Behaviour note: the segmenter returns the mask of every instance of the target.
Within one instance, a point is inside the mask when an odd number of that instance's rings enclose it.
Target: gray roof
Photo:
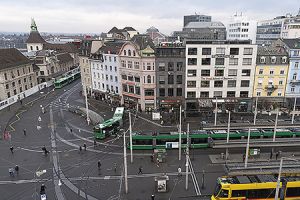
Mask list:
[[[31,31],[29,36],[27,40],[26,39],[26,43],[41,43],[43,44],[47,42],[41,37],[41,36],[38,31]]]
[[[134,43],[139,47],[139,50],[141,50],[145,49],[148,45],[153,49],[155,48],[155,46],[150,36],[145,34],[141,34],[137,35],[134,35],[131,40]]]
[[[300,38],[296,38],[298,39],[283,39],[283,42],[291,49],[300,49]]]
[[[18,50],[14,48],[9,48],[7,49],[0,49],[0,70],[5,69],[16,67],[20,65],[28,64],[32,63],[34,63],[25,56]]]
[[[57,55],[57,59],[59,60],[59,63],[73,62],[73,58],[71,57],[69,53],[62,53]]]
[[[125,41],[119,40],[121,41],[105,42],[103,46],[99,48],[100,49],[96,52],[99,53],[103,53],[108,54],[106,53],[114,54],[118,54],[123,45],[126,41]]]
[[[190,22],[183,28],[225,28],[224,24],[222,22],[214,21],[212,22]]]
[[[258,46],[257,53],[257,55],[261,56],[265,55],[266,56],[288,56],[288,54],[286,50],[282,47],[264,46],[266,47]]]

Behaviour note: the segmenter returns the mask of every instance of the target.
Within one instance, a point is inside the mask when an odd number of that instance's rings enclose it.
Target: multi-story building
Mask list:
[[[151,110],[156,108],[156,93],[155,86],[156,88],[155,71],[155,54],[154,45],[150,37],[147,35],[140,34],[133,37],[131,41],[126,42],[122,47],[119,55],[121,64],[120,71],[122,87],[122,104],[129,107],[136,108],[143,111],[146,110]]]
[[[186,82],[185,87],[186,109],[192,111],[200,112],[207,109],[206,107],[213,107],[212,102],[217,101],[220,107],[224,110],[223,103],[232,103],[235,111],[246,111],[251,109],[251,101],[253,85],[256,61],[257,46],[249,43],[251,41],[211,41],[191,40],[186,42]],[[211,102],[210,98],[215,98]]]
[[[156,47],[156,55],[155,64],[157,68],[156,71],[156,87],[157,101],[157,105],[160,109],[168,111],[173,108],[179,108],[180,105],[184,105],[185,83],[185,46],[181,43],[162,43]]]
[[[86,40],[82,40],[81,45],[79,51],[79,63],[81,75],[81,81],[82,83],[84,88],[82,89],[86,89],[88,94],[91,95],[92,93],[92,80],[90,64],[89,59],[91,51],[92,41],[94,40],[90,39],[84,39]]]
[[[270,45],[275,41],[278,39],[282,38],[291,39],[299,37],[300,33],[300,29],[298,25],[300,21],[300,12],[295,16],[288,14],[285,16],[279,16],[273,19],[265,20],[257,22],[257,26],[256,43],[259,45]]]
[[[287,79],[289,65],[288,58],[288,54],[285,49],[281,46],[268,46],[266,47],[258,47],[257,54],[255,77],[253,91],[253,97],[281,97],[285,96],[286,81]]]
[[[149,35],[151,38],[154,44],[157,45],[162,42],[165,42],[167,40],[167,36],[166,36],[160,32],[159,31],[158,29],[152,26],[153,27],[151,27],[147,29],[145,34]]]
[[[90,60],[93,92],[96,98],[103,99],[109,99],[115,102],[120,102],[121,86],[121,79],[119,71],[120,65],[120,60],[119,56],[120,50],[125,42],[126,41],[117,41],[113,42],[108,42],[104,43],[102,47],[96,52],[91,54]]]
[[[184,22],[183,26],[185,27],[188,23],[193,22],[211,22],[211,16],[206,15],[202,15],[194,14],[195,15],[190,15],[184,16]]]
[[[227,27],[227,40],[251,40],[253,45],[254,44],[256,43],[256,36],[257,22],[253,20],[249,20],[246,16],[238,15],[237,14],[232,17],[231,18],[229,23]]]
[[[284,45],[288,52],[289,58],[289,70],[287,79],[285,96],[288,97],[296,97],[294,96],[300,97],[300,48],[300,39],[282,39],[277,42],[279,42]]]
[[[32,61],[30,60],[15,48],[9,49],[0,49],[0,101],[12,97],[10,96],[18,95],[18,99],[21,99],[25,97],[25,91],[37,85],[36,70],[34,66]]]

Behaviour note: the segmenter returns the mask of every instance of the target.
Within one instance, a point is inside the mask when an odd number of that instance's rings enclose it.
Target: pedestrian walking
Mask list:
[[[96,140],[94,138],[94,148],[96,148],[97,144]]]
[[[99,171],[101,168],[101,163],[99,159],[97,163],[98,169]]]
[[[23,129],[23,133],[25,137],[26,135],[26,129]]]
[[[86,143],[84,143],[83,145],[85,152],[87,148],[87,147]]]
[[[41,185],[40,194],[45,194],[45,192],[46,186],[43,184]]]
[[[138,174],[143,174],[142,169],[142,165],[141,167],[140,165]]]
[[[114,166],[114,171],[116,174],[117,170],[117,163],[115,161]]]
[[[70,128],[70,132],[72,133],[72,128]]]
[[[10,148],[11,153],[13,154],[14,152],[14,147],[12,145]]]
[[[155,195],[153,193],[151,196],[151,200],[155,200]]]
[[[279,156],[279,152],[280,151],[276,152],[275,159],[276,157],[276,161],[277,160]]]
[[[181,167],[179,165],[178,170],[178,176],[181,177]]]
[[[272,159],[273,155],[273,151],[271,149],[270,155],[270,159]]]
[[[244,153],[243,155],[243,162],[245,162],[245,157],[246,157]]]
[[[46,149],[45,144],[42,148],[42,150],[44,153],[44,155],[46,155],[50,152]]]
[[[12,178],[14,175],[14,169],[13,168],[9,168],[9,174]]]
[[[83,152],[82,151],[82,147],[80,145],[79,147],[79,153]]]
[[[18,176],[19,173],[19,166],[17,165],[15,166],[15,170]]]

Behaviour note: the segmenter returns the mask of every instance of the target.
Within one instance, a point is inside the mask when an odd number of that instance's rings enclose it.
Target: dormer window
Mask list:
[[[136,53],[134,49],[133,52],[133,56],[136,56]]]
[[[287,63],[287,57],[285,56],[283,57],[282,58],[282,63]]]
[[[266,58],[264,57],[260,57],[260,63],[265,63],[266,62]]]
[[[274,56],[272,57],[271,58],[271,63],[274,64],[276,63],[276,57]]]
[[[126,57],[126,50],[124,50],[124,54]]]
[[[128,50],[128,56],[131,56],[131,50]]]

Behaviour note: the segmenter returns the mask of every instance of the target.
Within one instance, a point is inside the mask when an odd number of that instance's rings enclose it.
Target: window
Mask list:
[[[136,53],[134,49],[133,52],[133,56],[136,56]]]
[[[230,48],[230,55],[239,55],[239,48]]]
[[[174,63],[172,62],[168,62],[168,71],[174,71]]]
[[[235,91],[228,91],[227,93],[227,97],[235,97]]]
[[[4,75],[5,80],[7,80],[7,74],[5,72]]]
[[[188,48],[188,55],[197,55],[197,48]]]
[[[225,48],[216,48],[216,54],[221,55],[225,55]]]
[[[237,69],[229,69],[228,72],[228,76],[237,76]]]
[[[215,70],[215,76],[224,76],[224,70]]]
[[[210,76],[210,70],[201,70],[201,76]]]
[[[123,59],[121,62],[121,66],[125,68],[126,68],[126,63]],[[102,69],[102,64],[101,67]]]
[[[126,57],[126,50],[124,50],[124,54]]]
[[[264,57],[260,57],[260,63],[265,64],[266,62],[266,58]]]
[[[168,96],[172,97],[173,95],[174,97],[174,89],[172,88],[168,88]]]
[[[214,91],[214,98],[222,98],[222,91]]]
[[[135,82],[140,82],[140,77],[136,76],[134,78]]]
[[[284,75],[284,70],[280,70],[280,74],[283,75]]]
[[[130,70],[132,67],[132,61],[128,61],[127,65]]]
[[[283,81],[281,80],[279,80],[279,85],[283,85]]]
[[[236,80],[228,80],[228,87],[236,87]]]
[[[291,92],[294,93],[295,92],[295,88],[293,87],[291,87]]]
[[[33,51],[33,46],[30,46],[30,50]]]
[[[135,94],[134,93],[134,86],[129,85],[128,87],[129,91],[129,93]]]
[[[118,88],[116,85],[116,93],[119,93]]]
[[[270,70],[269,73],[271,75],[275,74],[274,73],[274,70]]]
[[[108,68],[106,64],[105,67],[106,72]]]
[[[247,55],[252,55],[253,53],[253,48],[244,48],[244,53],[242,54]]]
[[[116,57],[114,57],[114,62],[116,62]],[[117,86],[116,89],[117,91]]]
[[[286,193],[286,197],[299,197],[300,195],[300,188],[298,187],[294,187],[296,188],[287,188]]]
[[[170,74],[168,76],[168,84],[174,84],[174,75]]]
[[[128,56],[131,56],[131,50],[128,50]]]
[[[10,92],[7,92],[7,97],[10,98]]]
[[[117,71],[117,67],[115,65],[114,69],[116,73]]]
[[[108,82],[108,75],[106,75],[106,79]]]
[[[283,63],[287,63],[287,57],[285,56],[284,57],[283,56],[281,60],[282,62]]]
[[[215,65],[224,65],[224,58],[216,58],[215,63]]]
[[[261,96],[261,92],[259,90],[257,93],[257,96]]]
[[[132,75],[129,75],[128,78],[129,81],[133,81],[134,79]]]
[[[188,92],[187,93],[187,98],[195,98],[196,96],[196,92],[194,91],[190,91]]]
[[[238,65],[238,58],[229,58],[229,65]]]
[[[214,87],[217,88],[223,87],[223,81],[221,80],[222,81],[218,80],[216,81],[214,81]]]
[[[15,82],[12,82],[12,87],[15,87]]]
[[[260,75],[263,74],[263,69],[259,69],[259,73]]]
[[[139,62],[134,62],[134,69],[139,69]],[[164,71],[164,70],[163,69],[163,71]]]
[[[165,76],[164,75],[160,75],[159,78],[159,84],[165,84]]]
[[[20,73],[18,69],[17,71],[17,75],[20,76]]]
[[[176,91],[176,95],[178,96],[182,96],[182,88],[177,88]]]
[[[299,51],[295,50],[293,52],[293,56],[299,56]]]
[[[294,68],[297,69],[299,68],[299,62],[295,62]]]
[[[209,92],[200,92],[200,97],[203,98],[209,98]]]
[[[198,70],[187,70],[187,77],[196,77],[197,71]]]
[[[145,92],[145,96],[154,96],[154,90],[152,89],[146,89]]]
[[[149,74],[147,77],[147,83],[151,83],[151,76]]]
[[[109,62],[111,62],[111,58],[112,57],[108,56],[109,60]],[[112,90],[113,90],[113,89],[112,88]]]
[[[211,58],[202,58],[202,65],[210,65],[211,63]]]
[[[211,55],[211,48],[202,48],[202,55]]]
[[[159,71],[165,71],[165,63],[159,63]]]
[[[297,78],[297,73],[294,73],[292,79],[292,80],[296,80]]]
[[[210,81],[201,81],[201,87],[205,88],[209,88],[210,86]]]
[[[177,75],[176,80],[177,85],[178,84],[182,84],[182,75]]]
[[[16,89],[13,89],[15,90],[13,91],[15,96],[17,93]],[[25,85],[26,90],[27,89],[27,85]]]
[[[274,64],[276,63],[276,57],[274,56],[272,57],[271,58],[271,63]]]
[[[249,87],[250,83],[250,81],[248,80],[242,80],[241,83],[241,87]]]
[[[140,87],[136,86],[135,89],[135,94],[140,95]]]
[[[249,69],[245,69],[243,70],[242,71],[242,76],[250,76],[251,72],[251,70]]]
[[[243,58],[243,65],[251,65],[252,63],[252,58]]]
[[[187,81],[187,88],[195,88],[196,86],[196,81]]]
[[[6,84],[6,89],[9,89],[9,84]]]
[[[159,95],[160,97],[164,97],[165,95],[165,88],[159,88]]]
[[[151,70],[151,63],[147,63],[147,70]]]
[[[248,93],[250,92],[247,91],[241,91],[240,93],[240,97],[248,97]]]
[[[183,62],[177,62],[177,71],[182,71],[183,69]]]
[[[110,71],[112,71],[112,66],[110,66]]]
[[[197,65],[197,58],[188,58],[188,65]]]

